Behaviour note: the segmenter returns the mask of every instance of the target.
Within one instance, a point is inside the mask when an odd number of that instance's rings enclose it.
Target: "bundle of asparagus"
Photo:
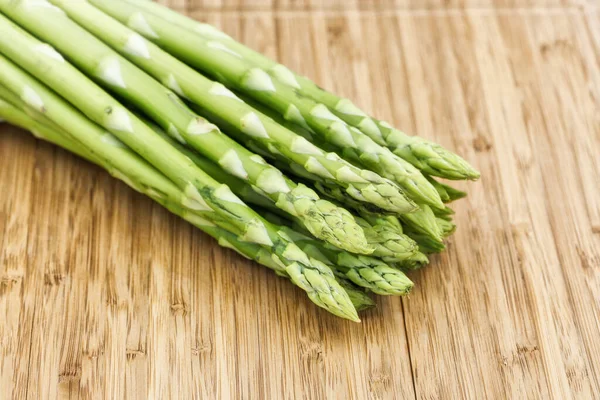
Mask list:
[[[479,173],[460,157],[434,143],[404,133],[372,117],[354,105],[245,46],[210,25],[199,23],[149,0],[0,0],[0,117],[94,163],[216,239],[221,246],[228,247],[270,269],[303,289],[315,304],[342,318],[359,321],[358,311],[375,306],[368,292],[384,295],[407,295],[414,285],[404,272],[428,264],[428,255],[444,250],[444,240],[456,230],[448,203],[467,195],[437,179],[478,179]]]

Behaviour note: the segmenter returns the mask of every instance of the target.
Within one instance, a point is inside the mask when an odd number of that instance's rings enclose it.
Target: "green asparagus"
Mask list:
[[[439,228],[441,232],[443,238],[446,238],[452,235],[456,230],[456,225],[451,221],[446,220],[441,218],[436,218],[436,221]]]
[[[458,200],[467,196],[467,193],[463,191],[457,189],[451,186],[441,183],[439,184],[445,189],[447,194],[449,198],[448,202],[452,202]]]
[[[172,92],[121,57],[108,47],[64,16],[54,18],[40,25],[33,17],[27,20],[38,36],[48,40],[63,54],[100,83],[143,110],[176,138],[188,144],[219,165],[229,173],[245,180],[266,194],[278,207],[295,216],[317,237],[357,253],[368,253],[364,235],[349,213],[320,198],[314,191],[302,185],[298,186],[279,171],[228,137],[221,134],[217,127],[195,114]],[[69,9],[90,9],[100,15],[90,15],[103,24],[103,17],[126,31],[121,37],[128,37],[133,33],[85,2],[65,2]],[[77,41],[61,39],[65,37],[78,37]],[[82,47],[86,49],[85,53],[79,51]],[[114,27],[107,25],[107,31]]]
[[[429,259],[425,254],[421,252],[417,252],[412,256],[405,260],[393,264],[393,266],[403,270],[409,271],[412,270],[416,270],[421,268],[429,263]]]
[[[0,15],[0,51],[18,61],[21,65],[43,77],[46,83],[84,109],[101,124],[108,128],[126,144],[130,143],[149,159],[153,159],[152,165],[163,167],[165,175],[170,174],[184,196],[178,205],[192,212],[205,211],[211,212],[230,223],[241,240],[265,246],[282,262],[294,283],[304,289],[316,304],[339,316],[358,321],[358,316],[347,295],[337,282],[330,269],[320,264],[312,264],[306,255],[296,246],[280,236],[272,227],[233,194],[226,185],[222,185],[212,179],[133,115],[83,76],[50,47],[33,39]],[[76,140],[96,154],[99,159],[116,166],[124,162],[115,150],[122,146],[118,140],[110,142],[111,146],[98,146],[98,137],[107,133],[92,124],[62,99],[2,56],[0,60],[0,84],[21,97],[25,103],[68,131]],[[0,10],[9,15],[15,8],[15,3],[0,2]],[[130,167],[116,168],[122,172]],[[188,173],[191,179],[181,178]],[[115,114],[120,122],[115,125]],[[180,167],[179,171],[173,171],[175,166]]]
[[[132,157],[138,159],[132,163],[145,172],[139,181],[135,175],[128,177],[118,174],[116,176],[134,189],[142,191],[173,213],[183,218],[215,239],[221,246],[229,248],[237,252],[243,256],[271,269],[278,275],[289,278],[285,268],[273,258],[268,250],[258,245],[241,241],[232,233],[216,225],[210,220],[214,215],[207,214],[205,218],[198,214],[193,214],[165,198],[161,193],[175,192],[180,191],[168,179],[134,155],[130,153]],[[98,165],[103,165],[93,154],[69,137],[68,134],[59,130],[41,116],[35,116],[45,123],[39,122],[32,117],[19,110],[27,108],[24,104],[20,104],[20,99],[0,87],[0,116],[12,124],[31,131],[38,138],[48,141],[74,153],[87,160]],[[336,277],[340,284],[347,293],[355,308],[359,311],[374,307],[374,302],[366,293],[355,286],[345,278]],[[12,102],[4,101],[3,98]]]
[[[266,148],[280,153],[319,176],[344,188],[348,194],[362,201],[375,203],[386,209],[397,212],[409,212],[417,207],[400,190],[398,186],[370,171],[362,170],[327,154],[302,138],[266,117],[243,102],[222,85],[205,78],[130,30],[110,19],[112,29],[106,29],[107,20],[93,17],[89,7],[80,2],[56,1],[89,29],[99,34],[109,44],[158,80],[175,89],[181,96],[197,103],[215,120],[224,120],[233,127],[237,135],[254,138]],[[95,24],[96,19],[103,23]]]
[[[397,155],[403,158],[427,174],[449,179],[478,179],[480,174],[462,158],[435,143],[416,137],[407,135],[401,131],[394,128],[388,123],[374,119],[351,102],[321,88],[309,79],[294,73],[282,65],[238,42],[211,25],[200,23],[177,13],[165,7],[153,2],[142,0],[125,0],[133,5],[140,11],[144,11],[169,22],[171,26],[179,26],[188,30],[215,44],[212,46],[225,48],[236,54],[246,62],[256,68],[260,68],[283,85],[288,86],[301,96],[310,98],[321,103],[333,111],[338,118],[367,135],[375,142],[380,145],[386,145]]]
[[[400,215],[398,216],[402,223],[411,230],[427,236],[436,241],[442,244],[442,233],[437,223],[435,215],[429,206],[424,205],[420,205],[420,209],[413,213]]]
[[[391,267],[383,261],[373,257],[357,255],[353,255],[327,245],[290,228],[285,226],[286,221],[278,216],[266,211],[261,210],[260,214],[266,217],[270,222],[280,226],[281,230],[308,255],[325,263],[342,274],[356,285],[370,290],[379,295],[407,295],[414,285],[406,275],[399,270]]]
[[[222,83],[231,86],[275,110],[281,115],[294,120],[319,135],[321,139],[333,145],[338,152],[347,152],[352,148],[357,160],[364,166],[396,182],[412,196],[427,204],[436,205],[442,204],[438,194],[428,181],[409,163],[394,154],[388,149],[378,145],[356,128],[347,126],[343,121],[333,115],[325,106],[305,97],[298,96],[292,88],[270,78],[266,72],[258,68],[254,68],[223,45],[215,47],[212,42],[192,33],[185,29],[166,23],[160,18],[121,1],[105,0],[91,1],[108,14],[125,23],[138,32],[188,63],[217,79]]]
[[[446,189],[445,185],[444,185],[437,181],[435,179],[428,175],[425,176],[437,191],[441,199],[444,203],[446,203],[450,201],[450,197]]]

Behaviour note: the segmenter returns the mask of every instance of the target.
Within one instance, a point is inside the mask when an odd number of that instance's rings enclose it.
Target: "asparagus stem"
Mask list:
[[[364,143],[358,148],[350,146],[338,146],[313,133],[310,127],[305,127],[284,118],[282,114],[244,94],[239,94],[244,101],[282,125],[295,132],[325,150],[335,152],[356,165],[362,165],[398,183],[407,193],[412,200],[439,207],[442,203],[439,193],[430,181],[419,171],[413,166],[404,160],[394,155],[390,155],[394,161],[390,167],[390,162],[388,150],[377,147],[373,147],[378,155],[377,157],[363,154],[372,144]],[[393,174],[386,172],[385,166],[397,172]]]
[[[399,262],[394,265],[396,267],[403,270],[416,270],[421,268],[429,263],[429,260],[426,255],[421,252],[417,252],[416,254],[405,260]]]
[[[436,218],[431,208],[426,205],[420,205],[420,210],[410,214],[399,215],[400,220],[404,223],[408,230],[416,232],[425,235],[442,244],[442,233],[437,223]]]
[[[368,289],[379,295],[407,295],[414,285],[406,275],[399,270],[391,267],[384,261],[373,257],[358,255],[354,255],[325,244],[287,226],[289,222],[279,216],[268,211],[261,210],[261,214],[270,222],[279,226],[282,231],[287,235],[304,251],[310,256],[323,262],[337,271],[358,286]]]
[[[268,250],[258,245],[241,241],[233,233],[214,223],[214,215],[198,213],[191,213],[181,207],[176,206],[176,202],[169,201],[158,193],[179,192],[178,188],[169,180],[142,160],[134,162],[140,169],[147,172],[138,183],[134,183],[135,175],[128,177],[117,174],[117,178],[121,179],[132,188],[139,191],[145,188],[145,193],[173,213],[183,218],[215,239],[221,246],[229,248],[237,252],[243,256],[271,269],[278,275],[289,278],[285,268],[273,258]],[[37,137],[59,146],[93,163],[101,166],[102,162],[86,149],[70,138],[67,134],[56,127],[52,128],[52,123],[41,116],[28,115],[19,110],[27,107],[15,96],[0,87],[0,117],[5,118],[7,122],[30,131]],[[336,279],[347,293],[357,311],[361,311],[372,307],[376,304],[365,292],[354,285],[347,278],[336,275]],[[41,122],[37,122],[34,118],[38,118]],[[130,154],[136,158],[135,154]]]
[[[444,243],[439,242],[426,235],[408,230],[407,235],[410,237],[418,244],[419,251],[425,254],[438,253],[442,252],[446,248]]]
[[[436,216],[430,207],[426,205],[420,205],[420,209],[412,213],[398,215],[403,224],[413,231],[426,235],[439,242],[442,243],[442,235],[440,230],[436,221]],[[379,227],[375,224],[377,234],[365,226],[364,222],[357,219],[357,222],[363,227],[368,243],[377,249],[371,255],[381,257],[393,257],[388,254],[384,256],[383,249],[377,247],[387,243],[402,243],[402,248],[409,252],[412,247],[408,243],[415,244],[411,241],[407,243],[401,229],[391,228],[389,225],[385,230],[389,236],[381,237],[377,237],[378,234],[383,234],[385,228]],[[379,218],[384,215],[380,210],[368,208],[359,203],[347,198],[348,197],[335,188],[328,187],[317,183],[315,187],[324,197],[332,199],[333,203],[337,202],[355,211],[362,217],[368,219],[370,223],[373,223],[373,218]],[[404,259],[406,255],[394,257]],[[387,218],[395,218],[395,216],[390,216]],[[403,254],[403,252],[398,252],[398,254]]]
[[[105,28],[104,22],[100,27],[88,21],[96,18],[86,18],[85,22],[88,29],[100,29],[105,40],[121,53],[157,79],[177,88],[180,94],[199,105],[211,119],[232,127],[230,134],[240,137],[251,137],[261,144],[264,148],[281,154],[304,168],[313,172],[321,178],[332,182],[344,188],[348,194],[361,201],[375,203],[386,209],[397,212],[409,212],[417,207],[393,182],[382,178],[373,172],[359,169],[342,160],[324,152],[302,138],[273,121],[243,102],[222,85],[205,78],[138,35],[128,37],[118,42],[119,34]],[[118,2],[109,4],[102,1],[94,4],[109,14],[128,4]],[[132,40],[139,46],[144,46],[143,54],[149,58],[132,53],[126,43]],[[79,15],[72,10],[83,6],[71,6],[71,2],[55,0],[75,17]],[[134,15],[132,25],[135,29],[139,17]]]
[[[319,263],[311,263],[307,256],[296,246],[289,242],[231,192],[227,186],[218,183],[166,142],[138,119],[69,64],[50,47],[30,37],[0,14],[0,51],[18,62],[23,67],[43,78],[47,84],[86,112],[91,119],[107,128],[171,179],[184,194],[184,200],[177,205],[192,211],[212,211],[236,228],[235,234],[240,234],[240,240],[266,246],[283,264],[294,282],[308,293],[309,297],[318,305],[339,316],[357,321],[358,317],[346,293],[339,285],[329,268]],[[74,109],[61,98],[3,57],[0,57],[0,83],[19,96],[29,105],[59,125],[102,160],[112,165],[122,165],[118,150],[123,145],[110,134],[110,146],[99,146],[97,138],[108,134]],[[34,27],[43,25],[47,21],[55,21],[54,15],[49,19],[47,9],[38,5],[2,0],[0,4],[0,12],[30,23]],[[128,170],[122,166],[118,169],[121,173]],[[53,10],[57,17],[63,15]]]
[[[292,72],[282,65],[238,42],[211,25],[200,23],[166,8],[156,3],[142,0],[125,0],[134,5],[139,9],[155,15],[173,25],[179,26],[214,43],[218,43],[236,53],[252,66],[264,70],[274,79],[294,90],[302,96],[310,98],[324,105],[333,111],[335,115],[349,125],[367,135],[376,143],[380,145],[385,145],[396,154],[427,174],[449,179],[478,179],[481,174],[459,156],[430,141],[408,135],[387,123],[368,116],[364,111],[360,109],[349,100],[338,96],[321,88],[308,78]]]
[[[356,220],[362,226],[367,238],[368,243],[376,249],[371,256],[380,258],[386,262],[393,263],[405,260],[409,258],[417,252],[418,248],[415,242],[405,234],[399,233],[394,229],[389,229],[389,227],[384,225],[372,225],[362,218],[357,217]]]
[[[445,208],[435,208],[431,207],[431,208],[433,212],[436,217],[448,220],[451,220],[453,215],[456,214],[454,210],[447,206],[443,207]]]
[[[274,270],[278,275],[290,278],[287,267],[265,247],[252,243],[242,241],[235,235],[222,227],[217,226],[219,219],[214,213],[204,212],[192,212],[171,201],[172,196],[177,198],[177,192],[182,195],[179,189],[162,174],[130,151],[124,149],[121,157],[128,160],[132,168],[125,173],[115,175],[133,188],[146,194],[175,214],[183,218],[216,239],[221,246],[231,248],[246,257]],[[106,163],[96,157],[95,154],[75,141],[66,133],[55,127],[50,121],[48,126],[39,122],[20,111],[16,107],[1,98],[7,98],[18,103],[19,99],[8,94],[0,86],[0,115],[11,123],[33,132],[36,137],[49,141],[77,154],[84,158],[105,168],[112,168],[111,164]],[[351,298],[360,309],[371,307],[371,302],[366,301],[362,295],[353,293]],[[322,306],[322,301],[313,293],[308,292],[309,296],[317,305]],[[317,260],[311,259],[311,264],[325,270],[327,267]],[[39,120],[44,121],[44,116],[37,116]],[[347,314],[335,314],[347,318]],[[353,290],[347,283],[343,286]],[[20,108],[25,108],[25,104],[19,104]],[[175,193],[170,197],[165,195]],[[98,140],[103,141],[103,136]]]
[[[113,150],[122,146],[121,141],[160,170],[178,186],[185,195],[181,202],[187,209],[213,211],[230,218],[237,226],[240,233],[247,233],[248,240],[259,243],[271,243],[272,239],[267,235],[263,224],[258,217],[253,216],[251,210],[232,194],[226,186],[220,185],[172,147],[115,100],[96,86],[77,70],[65,61],[62,56],[49,46],[35,39],[0,14],[0,51],[30,73],[37,75],[72,104],[67,102],[4,57],[0,56],[0,81],[8,89],[19,96],[32,107],[62,127],[70,127],[72,135],[87,148],[96,145],[96,135],[99,131],[111,138],[107,132],[97,127],[93,130],[88,129],[89,121],[70,105],[74,104],[92,120],[121,140],[106,139],[115,144],[111,147],[105,146],[99,149],[98,157],[116,164],[120,161]],[[36,15],[30,8],[23,9],[21,3],[3,2],[0,2],[0,11],[10,15],[15,11],[31,16]],[[44,20],[55,20],[46,16]]]
[[[171,91],[166,89],[158,82],[120,56],[100,41],[64,17],[55,19],[62,25],[35,26],[36,32],[53,43],[61,52],[100,84],[129,101],[150,116],[174,137],[192,147],[233,175],[240,177],[265,193],[277,206],[299,218],[314,235],[324,240],[331,240],[335,245],[344,246],[355,252],[363,252],[366,246],[364,235],[349,213],[334,206],[327,201],[321,200],[315,192],[303,185],[299,186],[287,178],[278,170],[219,131],[217,127],[195,114]],[[146,54],[138,47],[132,49],[132,45],[141,43],[129,40],[134,33],[87,3],[79,1],[68,1],[58,3],[80,22],[86,22],[85,26],[96,23],[103,27],[105,32],[121,49],[126,48],[144,60]],[[163,82],[178,90],[174,85],[170,74]],[[78,38],[77,42],[61,39],[67,35]],[[198,74],[190,70],[192,77]],[[85,48],[87,52],[81,52],[81,48]]]
[[[456,200],[458,200],[467,196],[467,192],[461,191],[451,186],[441,183],[439,184],[445,189],[447,193],[449,198],[448,202],[452,202]]]
[[[440,218],[436,218],[436,222],[442,234],[442,238],[446,238],[452,235],[456,230],[456,225],[450,221]]]
[[[366,292],[366,290],[359,287],[355,285],[341,274],[334,271],[335,275],[343,289],[347,292],[350,299],[357,311],[364,311],[376,307],[376,303]]]
[[[446,203],[450,201],[450,197],[446,189],[445,185],[444,185],[437,181],[429,175],[425,175],[428,180],[433,186],[437,191],[441,199],[444,203]]]

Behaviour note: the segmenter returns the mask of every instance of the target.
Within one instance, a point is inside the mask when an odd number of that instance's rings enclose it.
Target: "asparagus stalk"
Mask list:
[[[384,261],[390,263],[396,263],[407,259],[414,255],[418,250],[416,243],[405,234],[399,233],[395,230],[391,229],[384,225],[372,225],[360,217],[356,217],[357,222],[359,223],[365,232],[368,243],[375,248],[371,256],[380,258]]]
[[[416,207],[396,185],[369,171],[362,170],[332,157],[297,135],[283,127],[246,104],[222,85],[206,78],[117,22],[82,2],[58,1],[54,1],[65,9],[70,15],[104,40],[116,50],[158,80],[175,89],[182,96],[199,105],[212,120],[224,121],[233,128],[232,133],[238,138],[250,137],[260,142],[264,148],[281,154],[320,177],[343,187],[349,195],[365,202],[373,202],[386,209],[397,212],[409,212]]]
[[[406,234],[414,240],[418,245],[419,251],[425,254],[438,253],[442,252],[446,248],[444,243],[434,240],[430,237],[426,235],[417,232],[411,231],[407,231]]]
[[[430,207],[426,205],[420,205],[420,209],[414,213],[399,215],[399,218],[406,227],[411,230],[426,236],[437,242],[442,243],[442,233],[437,223],[435,215]]]
[[[237,236],[220,226],[220,218],[212,212],[188,210],[172,200],[182,196],[181,190],[157,170],[128,149],[121,147],[116,151],[123,162],[128,163],[130,168],[115,174],[114,165],[98,157],[96,151],[83,146],[42,115],[38,115],[35,110],[29,110],[37,120],[26,115],[13,105],[1,99],[5,98],[24,109],[29,108],[19,98],[0,87],[0,113],[2,117],[14,124],[31,131],[39,138],[49,141],[77,154],[86,159],[103,167],[133,188],[147,195],[177,215],[185,219],[208,234],[217,239],[220,245],[231,248],[244,256],[272,269],[279,275],[290,278],[289,269],[277,257],[273,257],[272,250],[259,245],[242,241]],[[312,301],[337,315],[345,318],[349,317],[347,313],[337,313],[332,310],[328,301],[324,302],[319,294],[298,285],[307,292]],[[92,130],[98,130],[100,134],[94,133],[97,137],[98,147],[107,146],[113,146],[99,128],[90,122],[88,128]],[[310,259],[310,263],[315,266],[317,270],[323,270],[328,276],[331,270],[316,259]],[[361,295],[354,293],[352,297],[361,309],[371,305],[361,300]],[[316,281],[321,278],[310,274],[310,278]],[[341,295],[345,296],[346,292],[342,291]]]
[[[336,207],[327,201],[321,200],[313,190],[303,185],[297,185],[263,160],[220,132],[217,127],[195,114],[171,91],[127,61],[97,39],[64,16],[53,18],[51,23],[35,24],[35,32],[55,45],[65,56],[102,85],[126,99],[149,115],[176,138],[186,143],[219,165],[229,173],[245,180],[266,194],[277,206],[296,217],[317,237],[357,253],[369,253],[363,233],[347,211]],[[101,23],[106,19],[126,31],[121,37],[130,37],[132,32],[85,2],[66,2],[65,9],[91,10],[91,17]],[[119,35],[119,30],[107,24],[105,32],[113,30]],[[64,40],[65,37],[77,37],[78,41]],[[82,53],[81,48],[87,49]]]
[[[30,72],[39,76],[56,91],[60,93],[97,123],[112,133],[136,152],[148,160],[175,183],[185,195],[181,202],[188,209],[214,211],[230,218],[236,224],[240,234],[246,233],[247,239],[260,244],[272,242],[258,216],[253,216],[251,210],[232,194],[227,187],[220,185],[164,141],[115,100],[96,86],[61,57],[53,48],[34,39],[0,14],[0,51],[12,59]],[[80,129],[89,122],[60,97],[2,56],[0,60],[0,79],[6,88],[17,94],[33,108],[42,112],[60,126],[71,126],[77,138],[84,146],[91,147],[95,138],[88,129]],[[6,14],[14,9],[21,10],[19,4],[1,1],[0,10]],[[115,158],[114,153],[107,148],[102,148],[103,153],[97,156],[106,159]]]
[[[147,172],[139,178],[135,175],[125,176],[113,170],[109,172],[136,190],[144,193],[158,202],[175,214],[183,218],[215,239],[221,246],[229,248],[237,252],[243,256],[271,269],[278,275],[289,278],[285,268],[273,258],[268,250],[258,245],[241,241],[232,233],[214,223],[214,215],[198,213],[194,213],[177,206],[175,202],[166,200],[162,194],[181,192],[169,180],[130,151],[130,156],[137,160],[132,163],[138,167],[134,170],[141,170]],[[25,114],[22,110],[28,107],[17,97],[0,86],[0,121],[5,121],[30,131],[37,137],[59,146],[93,163],[101,166],[102,162],[84,147],[80,145],[57,127],[52,128],[52,123],[42,116]],[[365,292],[354,285],[346,277],[336,275],[336,279],[347,293],[356,310],[361,311],[372,307],[376,304]],[[105,167],[112,168],[108,163]]]
[[[403,224],[415,231],[428,236],[441,243],[442,241],[442,236],[436,220],[436,216],[433,211],[429,206],[422,204],[419,210],[408,214],[398,214],[398,218],[400,218]],[[355,211],[362,217],[367,219],[371,223],[376,219],[384,215],[380,209],[365,207],[363,205],[344,196],[342,192],[334,188],[319,183],[315,183],[315,187],[323,196],[339,203]],[[365,232],[368,244],[373,245],[374,236]],[[446,209],[452,211],[448,207],[440,209],[440,217],[447,217]],[[399,235],[403,236],[402,231],[391,232],[397,239]],[[377,256],[381,253],[376,250],[372,255]],[[357,221],[360,225],[362,221]],[[396,229],[389,229],[393,231]]]
[[[437,181],[429,175],[425,175],[428,180],[433,186],[437,191],[441,199],[444,203],[446,203],[450,201],[450,197],[446,189],[445,185],[444,185]]]
[[[396,263],[410,258],[418,251],[418,247],[415,241],[403,233],[401,228],[389,222],[388,218],[395,218],[391,216],[387,217],[379,216],[372,218],[370,222],[365,219],[355,216],[356,220],[362,228],[365,233],[368,243],[374,250],[371,256],[380,258],[387,263]],[[307,234],[300,225],[283,217],[273,207],[267,207],[267,211],[260,210],[260,214],[264,216],[270,216],[266,219],[278,218],[278,225],[291,225],[294,230]],[[273,216],[272,213],[276,213],[277,217]]]
[[[159,17],[173,25],[182,27],[202,37],[206,40],[216,43],[236,53],[248,63],[267,72],[273,78],[295,90],[299,94],[321,103],[330,109],[341,119],[349,125],[360,130],[378,144],[387,146],[396,154],[408,161],[416,167],[427,174],[449,179],[478,179],[480,174],[462,158],[455,154],[432,142],[416,137],[407,135],[385,122],[377,120],[369,116],[351,102],[321,88],[308,78],[294,73],[282,65],[238,42],[211,25],[200,23],[153,2],[142,0],[125,0],[141,10]]]
[[[461,191],[451,186],[441,183],[439,183],[445,190],[448,195],[449,199],[448,202],[452,202],[456,200],[458,200],[467,196],[467,192]]]
[[[425,254],[421,252],[417,252],[417,253],[409,258],[393,265],[396,267],[403,270],[416,270],[421,268],[429,263],[429,260]]]
[[[445,208],[431,208],[434,214],[437,218],[443,218],[441,219],[451,220],[453,215],[456,214],[454,210],[447,206],[443,207]]]
[[[45,47],[40,51],[40,43],[28,37],[0,15],[0,51],[17,59],[44,78],[45,82],[69,97],[73,103],[78,104],[117,135],[124,142],[129,141],[150,159],[156,158],[155,166],[161,166],[173,177],[173,181],[185,196],[178,205],[192,212],[204,211],[211,212],[231,224],[240,240],[265,246],[283,264],[294,283],[304,289],[312,300],[317,304],[338,316],[358,321],[358,316],[347,295],[337,282],[331,270],[321,264],[313,264],[297,246],[280,236],[277,231],[232,193],[226,185],[221,185],[198,168],[115,101],[88,81],[62,59],[57,59],[51,48]],[[27,104],[59,125],[84,146],[88,148],[106,163],[117,166],[120,172],[127,171],[130,166],[120,158],[118,150],[123,145],[117,140],[109,140],[110,146],[99,146],[97,139],[107,134],[75,110],[61,98],[4,58],[0,57],[0,84],[21,97]],[[127,122],[125,130],[115,128],[114,117],[116,110],[121,110]],[[0,3],[0,7],[6,14],[5,3]],[[174,166],[181,166],[181,171],[174,172]],[[153,148],[152,144],[159,145],[160,152]],[[163,159],[153,156],[157,154],[161,156],[169,155]],[[110,110],[110,115],[105,114],[105,110]],[[185,179],[187,172],[191,179]],[[87,96],[78,96],[84,92]]]
[[[327,264],[358,286],[365,288],[379,295],[407,295],[414,285],[406,275],[398,269],[390,267],[386,262],[369,256],[355,255],[340,250],[305,235],[287,226],[289,223],[279,216],[268,211],[260,211],[261,215],[274,224],[279,225],[281,230],[297,244],[306,254]]]
[[[376,307],[375,301],[367,294],[365,290],[360,288],[355,285],[341,274],[334,272],[335,275],[343,289],[347,292],[350,299],[356,310],[360,312],[369,309]]]
[[[452,235],[456,230],[456,225],[451,221],[446,220],[441,218],[436,218],[436,221],[444,239]]]
[[[253,66],[221,43],[215,47],[213,42],[169,23],[154,15],[143,11],[127,3],[110,0],[91,1],[108,14],[119,20],[181,59],[226,84],[242,92],[302,125],[307,126],[323,140],[334,146],[339,153],[353,152],[355,161],[387,178],[394,180],[410,195],[427,204],[440,205],[441,201],[436,191],[420,172],[409,163],[394,154],[388,149],[378,145],[356,128],[349,126],[330,112],[325,106],[305,97],[298,96],[293,88],[270,78],[266,72]],[[61,3],[66,0],[52,0]]]
[[[312,133],[311,127],[304,127],[292,121],[286,120],[281,114],[248,96],[240,93],[240,96],[243,100],[274,120],[279,124],[284,126],[328,151],[336,152],[346,159],[353,162],[356,165],[363,165],[399,183],[407,192],[412,199],[417,202],[424,202],[432,206],[440,207],[442,200],[439,192],[430,180],[414,167],[404,160],[394,156],[394,159],[406,169],[403,173],[390,176],[380,169],[380,163],[385,163],[385,157],[366,157],[359,152],[353,147],[337,147],[333,144]],[[425,196],[422,191],[429,193]],[[387,153],[387,148],[383,151]],[[433,194],[434,189],[437,194]]]

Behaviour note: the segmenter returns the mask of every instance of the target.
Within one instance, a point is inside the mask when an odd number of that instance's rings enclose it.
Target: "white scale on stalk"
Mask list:
[[[155,38],[159,37],[150,26],[141,12],[137,12],[132,14],[128,21],[127,25],[131,28],[138,32],[147,37]]]
[[[237,153],[234,149],[229,149],[219,160],[219,164],[227,171],[233,175],[245,180],[248,179],[248,174],[244,168],[243,164]]]

